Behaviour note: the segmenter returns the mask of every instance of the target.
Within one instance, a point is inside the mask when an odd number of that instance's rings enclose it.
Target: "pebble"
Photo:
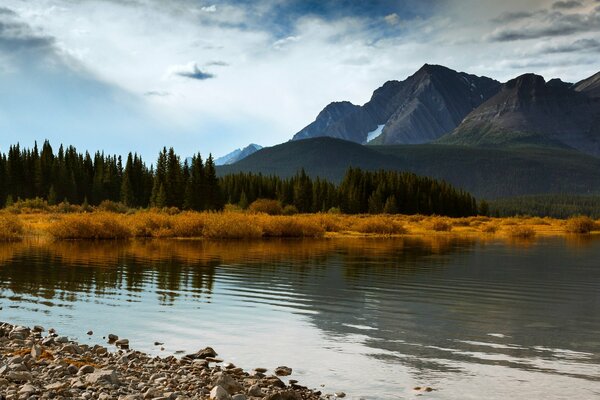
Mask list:
[[[105,347],[97,345],[92,346],[70,342],[66,336],[58,336],[54,330],[48,330],[48,336],[42,337],[43,327],[37,327],[32,330],[0,322],[0,399],[15,400],[75,399],[94,400],[187,400],[198,399],[239,400],[257,399],[270,400],[320,400],[320,393],[300,386],[288,386],[275,376],[256,375],[266,372],[266,368],[257,368],[254,375],[230,363],[222,365],[214,349],[208,347],[182,357],[153,357],[138,351],[110,351]],[[126,339],[121,339],[123,343],[130,344]],[[112,334],[108,338],[118,337]]]

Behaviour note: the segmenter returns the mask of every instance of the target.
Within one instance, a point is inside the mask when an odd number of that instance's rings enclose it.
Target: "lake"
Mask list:
[[[420,397],[435,399],[591,399],[600,397],[600,237],[556,238],[519,242],[441,236],[431,238],[292,240],[244,242],[206,241],[57,242],[33,241],[0,245],[0,320],[12,323],[50,327],[83,343],[104,343],[102,337],[112,332],[130,340],[132,348],[157,355],[181,354],[212,345],[223,359],[244,368],[290,366],[300,383],[330,393],[342,390],[355,399],[404,399],[421,395],[412,388],[427,385],[435,390]],[[153,342],[164,342],[164,351]]]

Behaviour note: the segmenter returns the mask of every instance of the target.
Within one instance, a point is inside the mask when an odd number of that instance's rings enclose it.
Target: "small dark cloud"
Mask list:
[[[144,93],[144,96],[151,97],[165,97],[170,95],[170,93],[169,92],[161,91],[149,91]]]
[[[577,8],[582,6],[581,2],[577,0],[568,0],[566,1],[558,1],[554,3],[553,2],[552,8],[555,9],[572,9]]]
[[[580,39],[570,44],[558,45],[553,46],[549,46],[543,49],[540,53],[547,54],[565,53],[586,52],[600,52],[600,41],[593,39]]]
[[[532,12],[528,12],[524,11],[522,12],[506,12],[491,20],[492,22],[500,24],[508,23],[517,21],[530,18],[536,15]]]
[[[0,7],[0,15],[5,15],[16,16],[16,13],[12,10],[8,8],[2,7]]]
[[[37,35],[31,31],[29,26],[19,22],[7,21],[0,21],[0,49],[9,51],[10,52],[22,50],[30,50],[51,49],[55,43],[55,39],[51,37]]]
[[[205,80],[215,78],[215,75],[211,73],[205,72],[199,69],[197,65],[194,65],[191,71],[182,71],[176,72],[176,75],[187,78],[198,80]]]
[[[526,27],[512,28],[504,28],[493,33],[489,38],[491,41],[502,42],[533,39],[538,39],[548,37],[555,37],[566,36],[579,33],[583,33],[596,32],[600,31],[600,11],[596,9],[587,14],[580,13],[574,14],[564,14],[560,12],[555,12],[546,18],[544,22],[539,21]]]
[[[222,61],[221,61],[215,60],[217,61],[211,61],[206,63],[205,65],[208,66],[229,66],[230,64],[226,62]]]

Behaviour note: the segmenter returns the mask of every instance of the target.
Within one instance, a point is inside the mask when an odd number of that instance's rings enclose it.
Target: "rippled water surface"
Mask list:
[[[600,397],[600,239],[548,239],[524,243],[514,243],[443,238],[422,240],[414,239],[343,239],[312,241],[211,242],[199,241],[161,241],[114,243],[25,243],[0,245],[0,320],[26,325],[41,324],[84,342],[102,342],[102,336],[112,332],[130,339],[133,348],[162,355],[193,351],[210,344],[222,358],[245,368],[291,365],[299,382],[329,392],[344,390],[350,398],[393,399],[417,397],[414,386],[429,386],[436,389],[420,398],[443,399],[591,399]],[[154,345],[155,341],[165,342],[164,351]],[[85,333],[91,328],[96,333],[90,338]]]

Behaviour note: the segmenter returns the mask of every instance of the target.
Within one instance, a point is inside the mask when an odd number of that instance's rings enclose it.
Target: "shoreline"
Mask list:
[[[41,399],[58,398],[76,398],[106,400],[112,399],[129,400],[145,399],[166,400],[210,399],[221,400],[314,400],[345,396],[344,392],[324,396],[321,392],[303,387],[291,378],[287,385],[280,377],[292,375],[292,369],[284,366],[276,368],[271,376],[266,368],[257,368],[249,372],[217,358],[217,354],[210,346],[179,358],[173,356],[161,357],[152,357],[145,353],[129,349],[129,340],[108,333],[107,346],[82,344],[60,335],[52,329],[46,330],[39,326],[31,328],[0,322],[0,399],[27,399],[34,395]]]
[[[583,216],[562,220],[550,218],[528,217],[496,218],[482,216],[459,218],[436,216],[389,214],[361,215],[330,214],[326,213],[287,215],[273,215],[238,212],[202,213],[189,211],[170,213],[154,210],[139,210],[132,213],[121,214],[114,212],[97,211],[86,213],[46,213],[28,212],[16,213],[0,212],[0,242],[17,241],[32,237],[56,240],[105,240],[154,238],[167,239],[248,239],[293,238],[384,237],[465,236],[485,238],[531,239],[537,236],[562,236],[588,234],[600,234],[600,222]]]

